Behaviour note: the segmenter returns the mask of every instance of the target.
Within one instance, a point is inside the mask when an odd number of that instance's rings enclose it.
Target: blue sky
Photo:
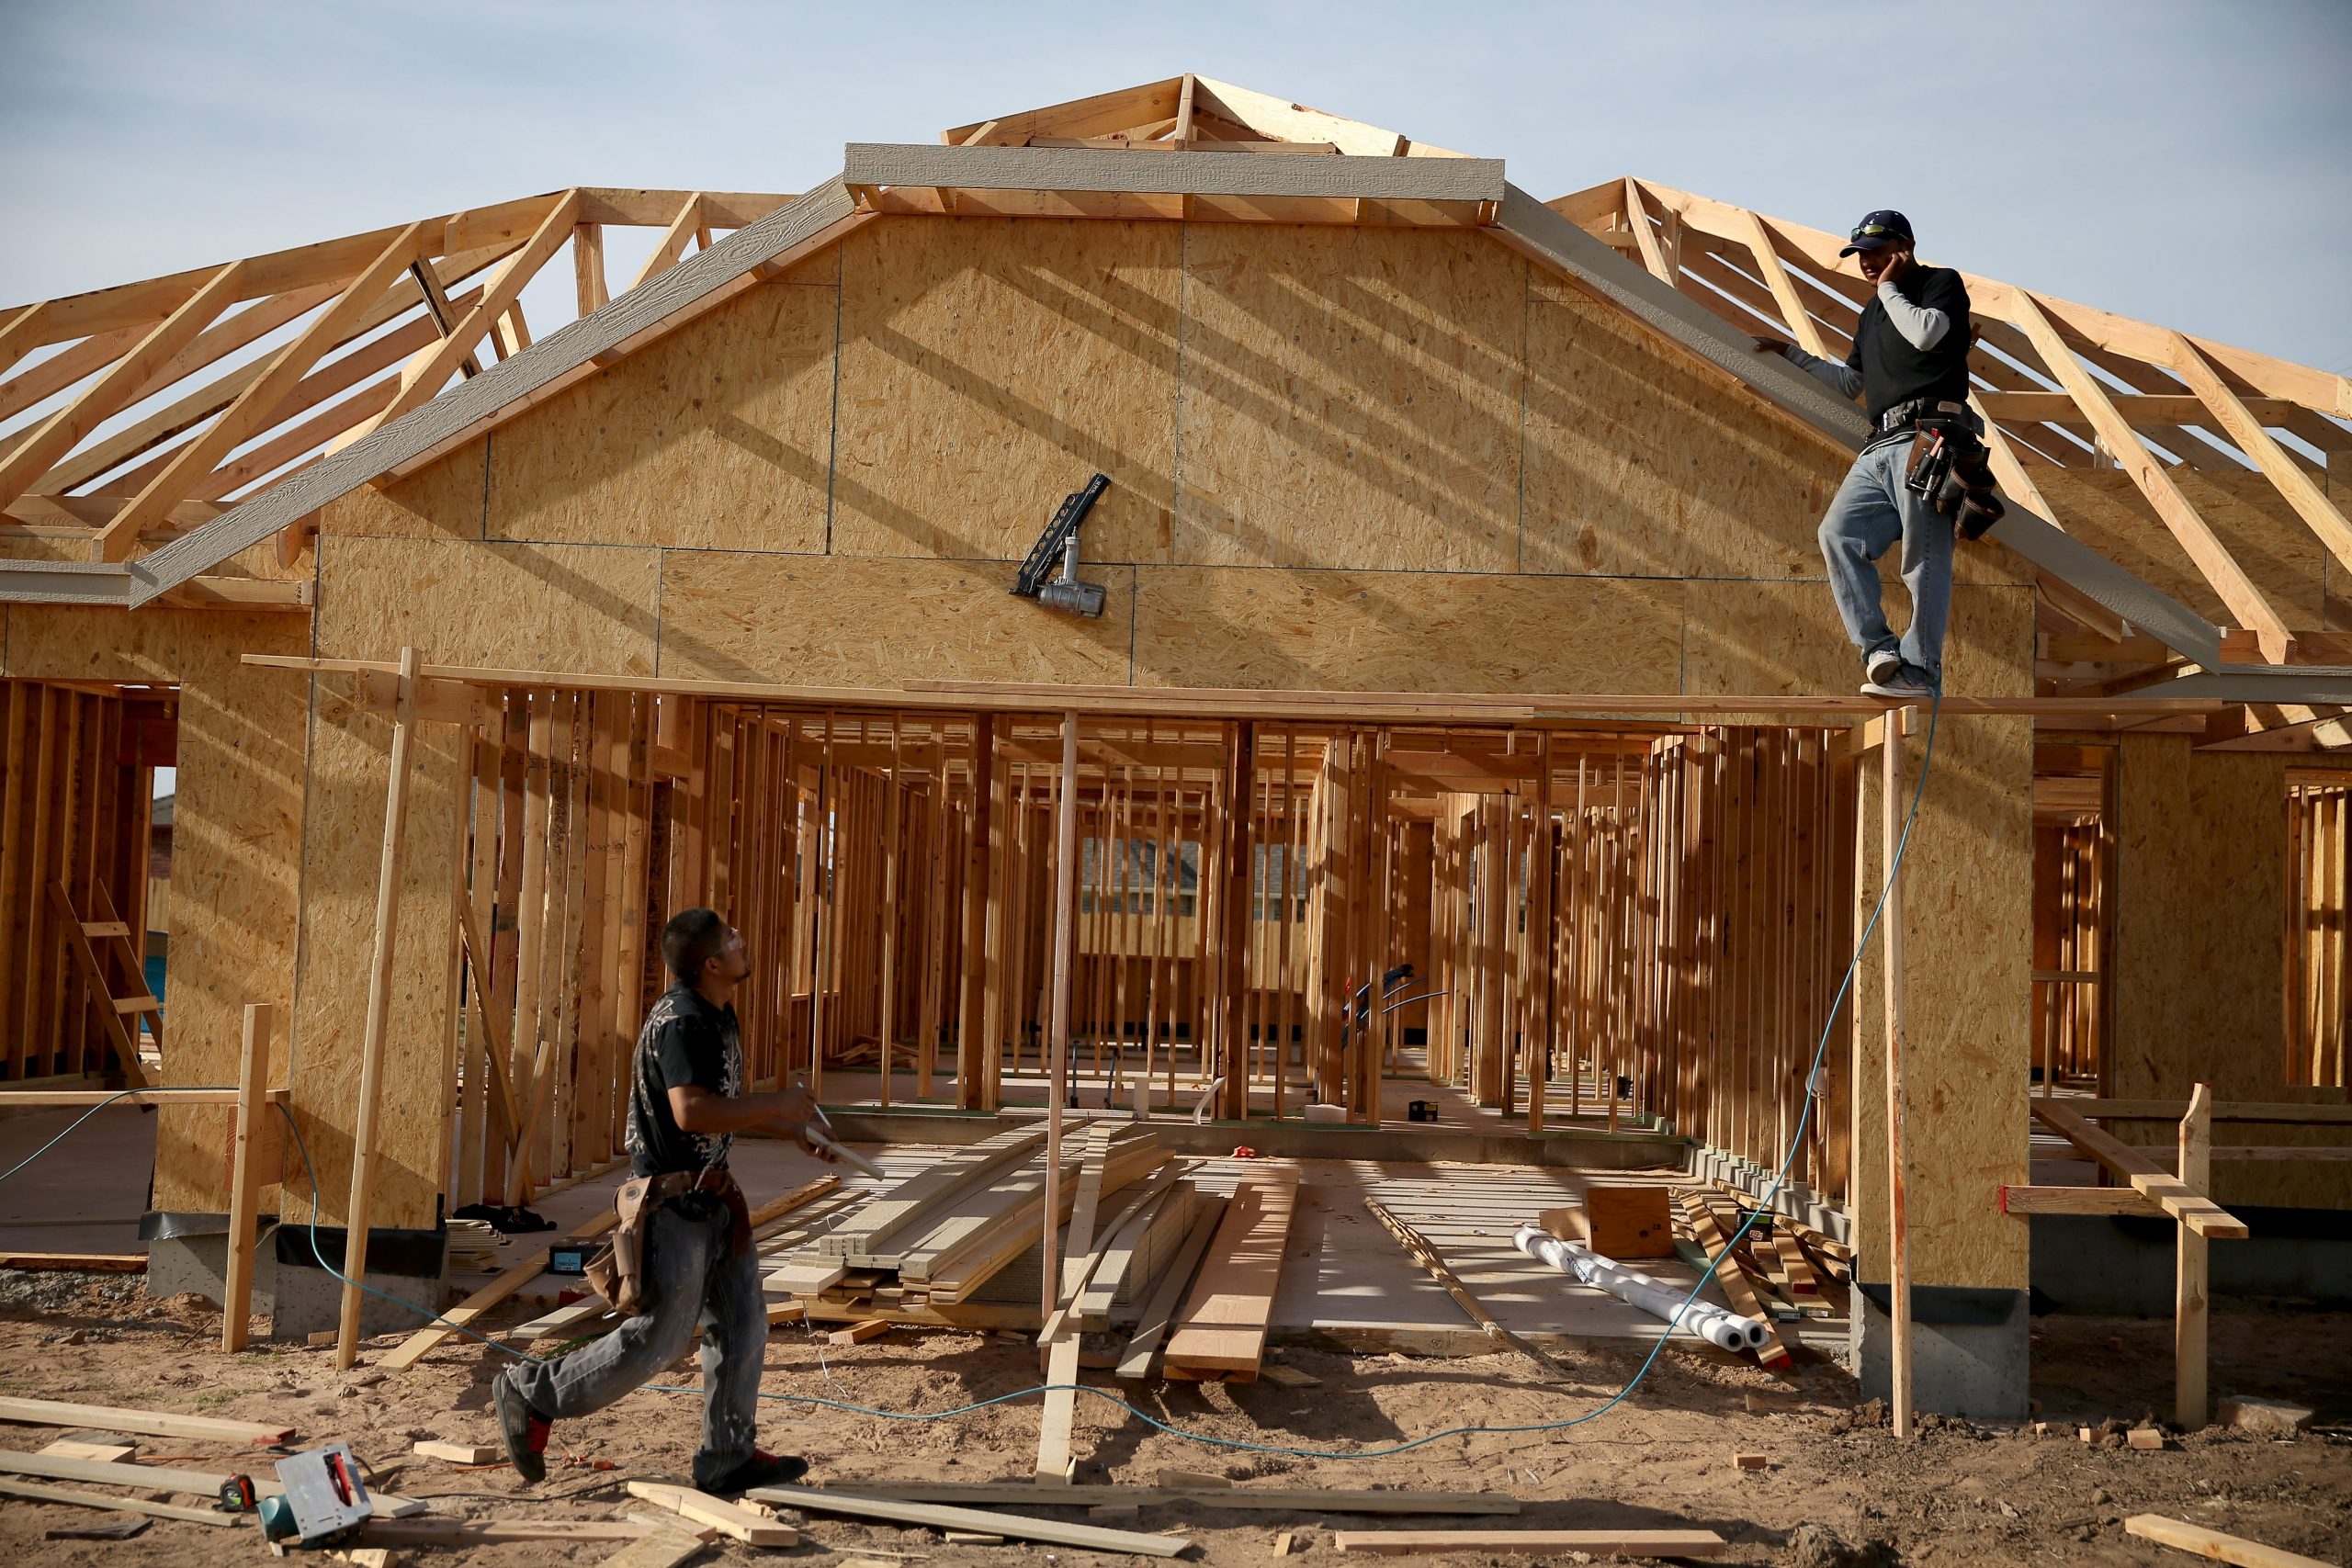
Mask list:
[[[1905,209],[1932,258],[2347,374],[2352,367],[2352,4],[2343,0],[1981,2],[1964,6],[1844,4],[1459,6],[783,6],[696,1],[376,4],[0,3],[0,304],[68,292],[575,183],[797,191],[835,171],[844,141],[931,141],[941,127],[1193,70],[1508,163],[1513,180],[1544,197],[1629,172],[1833,230],[1876,205]]]

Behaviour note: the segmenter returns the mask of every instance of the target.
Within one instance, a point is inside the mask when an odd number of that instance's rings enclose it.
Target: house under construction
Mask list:
[[[2198,1259],[2256,1213],[2346,1210],[2347,842],[2352,840],[2352,381],[1973,274],[1975,386],[2010,516],[1959,559],[1943,701],[1900,710],[1860,696],[1814,531],[1865,429],[1859,411],[1749,341],[1763,332],[1842,359],[1867,291],[1828,232],[1627,176],[1542,202],[1504,164],[1192,75],[944,130],[937,146],[851,144],[840,176],[801,195],[575,188],[0,311],[1,1087],[17,1095],[194,1085],[158,1113],[151,1272],[216,1295],[247,1289],[255,1218],[359,1222],[369,1283],[437,1304],[450,1213],[610,1168],[662,920],[707,903],[745,931],[756,967],[739,1004],[757,1078],[804,1077],[865,1136],[973,1144],[1079,1103],[1222,1147],[1408,1159],[1420,1137],[1529,1165],[1675,1165],[1750,1188],[1789,1160],[1782,1210],[1851,1261],[1860,1376],[1923,1410],[2023,1415],[2035,1213],[2166,1216]],[[337,1292],[303,1246],[276,1255],[278,1329],[332,1325]],[[178,769],[168,882],[148,881],[152,770]],[[569,265],[579,319],[526,322],[524,286]],[[2090,1162],[2076,1186],[2034,1181],[2034,1138]],[[254,1113],[281,1089],[311,1178]],[[1047,524],[1103,475],[1066,560]],[[168,1000],[141,976],[147,932],[168,932]],[[2173,1145],[2192,1100],[2222,1131],[2210,1151]],[[1902,874],[1848,982],[1907,820]]]

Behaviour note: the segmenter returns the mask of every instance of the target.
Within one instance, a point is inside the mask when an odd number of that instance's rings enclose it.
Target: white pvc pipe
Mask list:
[[[1580,1282],[1606,1291],[1659,1318],[1692,1331],[1717,1347],[1731,1351],[1758,1349],[1769,1341],[1769,1331],[1762,1322],[1729,1313],[1702,1301],[1687,1300],[1690,1292],[1671,1287],[1597,1254],[1583,1246],[1554,1237],[1533,1224],[1522,1224],[1513,1237],[1520,1250],[1577,1278]]]

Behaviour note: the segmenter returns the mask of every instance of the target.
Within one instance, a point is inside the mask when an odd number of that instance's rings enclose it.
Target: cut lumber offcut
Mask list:
[[[1203,1196],[1192,1224],[1167,1269],[1156,1283],[1114,1374],[1121,1380],[1136,1381],[1148,1378],[1159,1345],[1188,1292],[1197,1266],[1221,1225],[1227,1201],[1222,1196]]]
[[[1272,1382],[1285,1388],[1303,1389],[1321,1386],[1321,1380],[1303,1371],[1275,1362],[1261,1362],[1260,1372],[1261,1380]]]
[[[753,1499],[827,1514],[876,1519],[937,1529],[972,1531],[1098,1551],[1173,1558],[1192,1544],[1185,1538],[1126,1531],[944,1506],[848,1495],[839,1492],[788,1486],[755,1488],[745,1495]],[[1065,1495],[1058,1491],[1046,1495],[1057,1497]]]
[[[2241,1239],[2249,1234],[2245,1222],[2192,1189],[2130,1145],[2124,1145],[2065,1108],[2038,1097],[2030,1101],[2031,1112],[2079,1149],[2129,1181],[2132,1188],[2158,1204],[2169,1215],[2208,1239]]]
[[[1670,1258],[1674,1254],[1668,1188],[1659,1184],[1591,1184],[1585,1186],[1581,1204],[1543,1210],[1536,1222],[1545,1233],[1563,1240],[1577,1242],[1611,1259]]]
[[[1257,1487],[1203,1483],[1206,1477],[1178,1483],[1165,1471],[1158,1486],[1107,1483],[1067,1485],[1046,1489],[1026,1482],[939,1483],[830,1482],[824,1490],[901,1500],[978,1506],[1070,1506],[1122,1504],[1152,1506],[1182,1502],[1206,1507],[1268,1511],[1480,1516],[1515,1516],[1521,1511],[1521,1500],[1505,1495],[1488,1493]]]
[[[40,1451],[42,1455],[103,1462],[130,1462],[134,1459],[137,1450],[136,1445],[128,1443],[96,1443],[74,1439],[60,1439],[43,1446]]]
[[[2123,1522],[2127,1534],[2242,1568],[2332,1568],[2322,1560],[2275,1548],[2199,1525],[2149,1513],[2127,1517]]]
[[[503,1450],[497,1446],[462,1444],[435,1440],[420,1440],[413,1443],[412,1452],[418,1456],[462,1465],[477,1465],[499,1462],[503,1459]]]
[[[649,1528],[654,1531],[622,1547],[617,1552],[602,1560],[596,1568],[678,1568],[697,1555],[707,1543],[704,1536],[685,1532],[676,1528]]]
[[[29,1500],[134,1513],[183,1522],[232,1527],[241,1522],[240,1516],[207,1509],[200,1509],[5,1479],[0,1479],[0,1495]]]
[[[228,1442],[273,1445],[284,1442],[297,1435],[297,1427],[134,1409],[16,1397],[0,1397],[0,1421]]]
[[[1253,1380],[1262,1357],[1274,1293],[1278,1285],[1300,1177],[1296,1166],[1267,1163],[1241,1177],[1193,1287],[1169,1334],[1161,1367],[1170,1377]]]
[[[687,1486],[634,1480],[626,1483],[630,1495],[669,1509],[695,1523],[712,1527],[723,1534],[749,1545],[763,1547],[791,1547],[799,1543],[798,1530],[763,1515]]]
[[[1418,1531],[1335,1531],[1332,1542],[1338,1551],[1389,1554],[1426,1554],[1455,1552],[1490,1554],[1523,1552],[1551,1554],[1581,1551],[1593,1555],[1645,1558],[1708,1558],[1722,1555],[1728,1545],[1717,1532],[1703,1529],[1610,1530],[1559,1530],[1506,1531],[1454,1530]]]
[[[1515,1350],[1534,1364],[1546,1377],[1567,1379],[1572,1374],[1545,1353],[1504,1326],[1471,1292],[1426,1237],[1374,1199],[1367,1195],[1363,1200],[1367,1210],[1396,1238],[1405,1250],[1430,1274],[1471,1319],[1499,1345]]]
[[[1687,1192],[1680,1198],[1694,1236],[1714,1267],[1714,1275],[1736,1315],[1761,1321],[1771,1338],[1756,1351],[1759,1363],[1769,1368],[1792,1364],[1792,1356],[1785,1339],[1758,1299],[1752,1282],[1729,1252],[1728,1243],[1712,1211],[1697,1194]]]
[[[870,1319],[853,1324],[848,1327],[829,1333],[827,1337],[829,1344],[837,1347],[850,1347],[881,1337],[890,1331],[894,1325],[884,1319]]]

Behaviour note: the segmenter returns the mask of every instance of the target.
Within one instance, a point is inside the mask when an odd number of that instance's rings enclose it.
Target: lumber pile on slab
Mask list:
[[[1295,1165],[1268,1162],[1246,1175],[1236,1189],[1168,1336],[1160,1367],[1168,1377],[1197,1381],[1254,1381],[1261,1359],[1295,1203],[1299,1172]]]
[[[841,1224],[788,1254],[766,1278],[769,1294],[877,1311],[928,1311],[973,1300],[984,1284],[1041,1246],[1046,1178],[1043,1130],[1014,1129],[964,1149],[872,1200]],[[1101,1192],[1106,1197],[1151,1176],[1167,1161],[1152,1129],[1131,1123],[1108,1132]],[[1077,1146],[1065,1145],[1057,1224],[1068,1220],[1075,1202],[1082,1157]]]

